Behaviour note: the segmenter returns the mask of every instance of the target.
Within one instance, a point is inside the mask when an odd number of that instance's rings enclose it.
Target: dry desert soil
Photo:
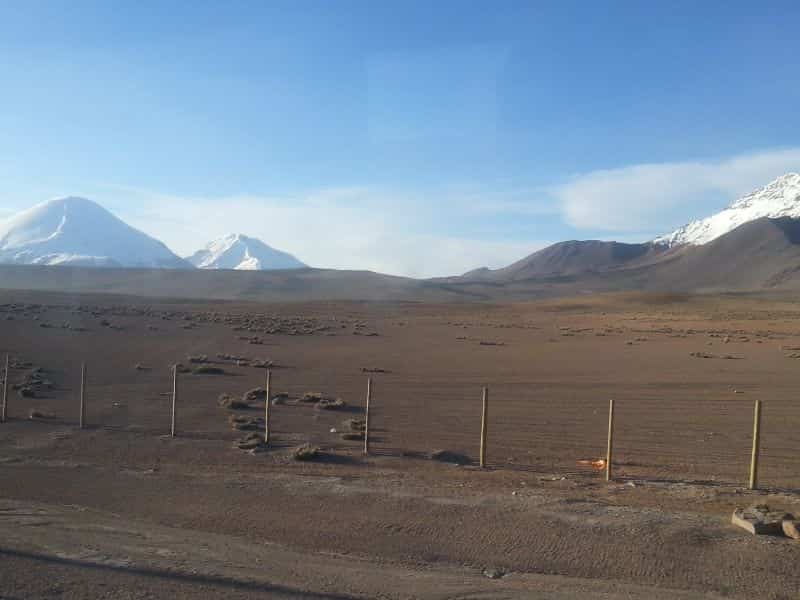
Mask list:
[[[729,525],[733,508],[761,503],[800,514],[800,300],[765,296],[599,295],[515,304],[332,302],[269,304],[0,291],[0,358],[11,355],[7,422],[0,425],[0,598],[439,598],[656,599],[735,598],[792,599],[800,597],[800,543],[782,537],[753,537]],[[236,400],[263,383],[270,364],[272,392],[270,445],[259,446],[265,400],[258,393],[245,409],[219,405],[221,393]],[[755,399],[764,403],[758,491],[747,490]],[[615,435],[611,482],[587,462],[605,457],[609,399],[615,400]],[[488,386],[487,466],[478,466],[482,386]],[[368,376],[372,378],[369,456],[359,438]],[[87,364],[85,428],[78,428],[81,363]],[[171,437],[172,365],[179,363],[175,437]],[[307,442],[320,450],[311,461],[294,460],[293,449]],[[303,401],[308,391],[343,403]]]

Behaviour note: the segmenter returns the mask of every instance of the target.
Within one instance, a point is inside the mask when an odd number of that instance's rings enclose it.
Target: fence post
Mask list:
[[[612,473],[613,448],[614,426],[614,401],[612,398],[609,403],[608,429],[607,448],[605,470],[605,480],[610,482]]]
[[[176,437],[176,411],[177,389],[177,363],[173,368],[173,385],[172,402],[171,425],[171,437]]]
[[[79,428],[83,429],[85,425],[85,402],[86,380],[86,363],[82,361],[81,368],[80,393],[79,408]]]
[[[753,490],[757,489],[758,483],[758,465],[760,445],[761,400],[755,400],[754,413],[753,438],[750,470],[749,485],[749,489]]]
[[[3,387],[2,408],[0,411],[0,423],[5,423],[7,418],[7,406],[8,390],[9,368],[9,356],[7,353],[6,356],[4,374]]]
[[[368,456],[369,452],[369,423],[370,407],[372,391],[372,379],[368,377],[367,382],[367,391],[365,409],[365,420],[364,443],[364,448],[363,453]]]
[[[265,423],[264,444],[268,446],[270,435],[270,412],[271,390],[271,369],[267,369],[265,377],[265,391],[266,395],[265,402]]]
[[[481,426],[480,449],[479,462],[481,468],[485,467],[486,463],[487,440],[488,418],[488,387],[484,386],[482,390],[482,411]]]

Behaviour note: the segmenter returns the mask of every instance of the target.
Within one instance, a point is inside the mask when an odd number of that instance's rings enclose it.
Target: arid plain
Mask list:
[[[0,356],[11,354],[8,421],[0,426],[0,598],[274,597],[279,598],[797,598],[800,592],[796,574],[800,545],[787,539],[751,537],[728,524],[733,508],[761,502],[800,513],[800,303],[789,297],[758,295],[705,296],[640,294],[597,295],[514,304],[335,302],[271,304],[0,291]],[[287,396],[271,408],[271,447],[251,452],[236,445],[251,432],[233,429],[232,416],[259,431],[263,397],[244,410],[220,406],[221,393],[236,398],[264,384],[267,360],[272,364],[272,391]],[[747,491],[754,400],[764,402],[759,491]],[[585,463],[605,457],[609,398],[616,400],[613,481]],[[370,454],[366,456],[348,421],[362,420],[367,378],[373,381]],[[483,385],[489,388],[487,468],[477,466]],[[178,377],[177,437],[169,437],[173,364],[187,367]],[[78,429],[80,365],[87,363],[86,427]],[[328,410],[301,399],[308,391],[344,401]],[[314,461],[294,461],[291,451],[307,442],[320,449]],[[204,354],[211,373],[194,373]]]

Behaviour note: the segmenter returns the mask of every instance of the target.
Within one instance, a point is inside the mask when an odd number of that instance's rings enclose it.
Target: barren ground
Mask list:
[[[797,388],[800,347],[800,303],[761,297],[602,296],[508,305],[360,303],[263,304],[150,301],[126,297],[0,292],[0,355],[11,353],[9,422],[0,426],[0,598],[587,598],[796,598],[800,593],[796,575],[800,544],[781,538],[752,538],[728,525],[733,507],[762,502],[800,513]],[[263,399],[245,411],[219,407],[221,392],[237,397],[264,382],[265,369],[252,366],[255,360],[272,360],[273,392],[288,392],[288,402],[272,407],[273,442],[269,450],[253,454],[233,446],[245,433],[231,429],[229,415],[262,416]],[[169,437],[171,365],[203,353],[224,374],[180,374],[176,438]],[[373,377],[372,455],[363,457],[361,441],[341,439],[346,419],[361,419],[367,376]],[[754,399],[764,402],[759,493],[746,491]],[[608,399],[617,402],[613,482],[577,461],[605,456]],[[482,385],[489,385],[488,469],[477,468]],[[88,363],[87,428],[77,429],[80,362]],[[344,407],[326,411],[297,399],[309,390],[346,401]],[[321,448],[317,461],[294,462],[290,450],[307,441]],[[437,450],[447,450],[464,464],[430,459]],[[34,397],[22,397],[13,387],[27,381]],[[218,354],[250,359],[247,367]],[[503,577],[486,578],[486,568]]]

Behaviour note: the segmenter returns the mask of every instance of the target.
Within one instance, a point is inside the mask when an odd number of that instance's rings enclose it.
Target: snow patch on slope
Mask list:
[[[655,239],[654,243],[674,246],[686,244],[697,245],[705,244],[748,222],[764,217],[773,218],[785,217],[800,218],[800,173],[789,173],[778,178],[764,187],[736,201],[723,211],[704,219],[692,222],[667,235]]]
[[[238,234],[229,234],[211,242],[204,248],[187,258],[190,263],[202,269],[264,270],[277,270],[303,268],[307,266],[290,254],[273,248],[258,239]]]

